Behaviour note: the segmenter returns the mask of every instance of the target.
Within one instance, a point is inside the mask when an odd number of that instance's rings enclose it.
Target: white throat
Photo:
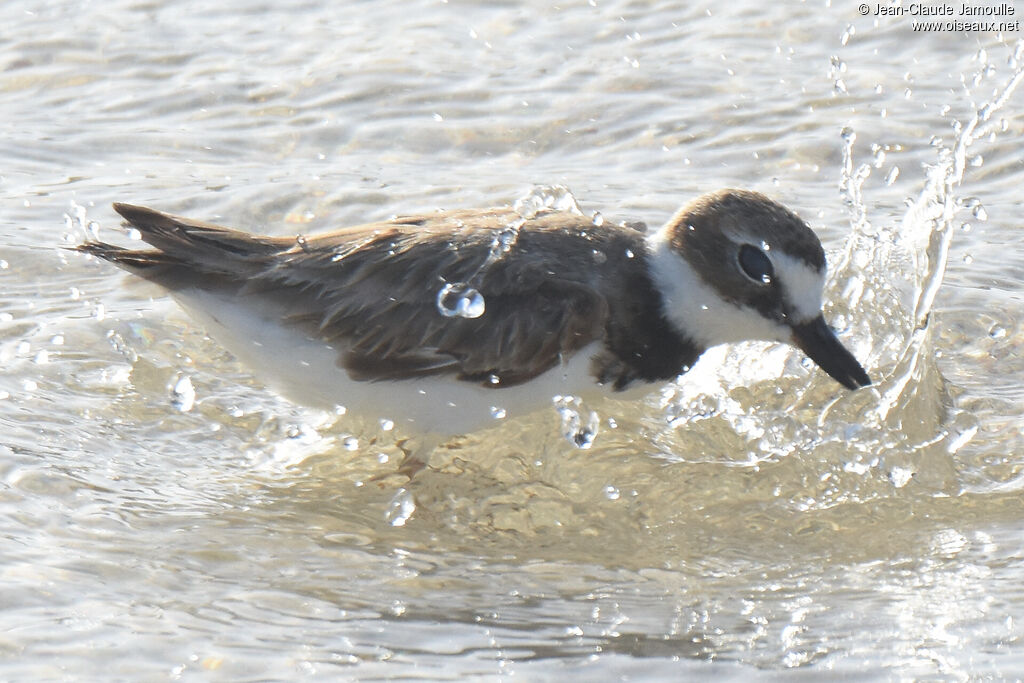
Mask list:
[[[792,332],[788,327],[764,318],[756,309],[735,304],[724,299],[712,284],[706,281],[671,247],[668,225],[649,237],[651,275],[663,298],[666,317],[681,334],[706,348],[720,344],[750,340],[789,341]]]
[[[825,272],[814,269],[801,260],[773,249],[769,255],[784,291],[784,295],[791,306],[797,324],[811,321],[821,315],[823,303],[823,293],[825,282]]]

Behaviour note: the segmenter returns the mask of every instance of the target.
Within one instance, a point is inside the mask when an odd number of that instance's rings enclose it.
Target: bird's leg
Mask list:
[[[395,474],[401,475],[412,481],[417,474],[428,466],[430,457],[435,448],[441,443],[442,439],[432,435],[422,436],[398,439],[395,443],[396,447],[402,452],[403,456],[396,471],[373,476],[370,481],[379,482],[388,478]]]
[[[428,466],[431,454],[440,442],[440,439],[433,437],[421,437],[417,439],[406,438],[397,441],[396,445],[403,454],[403,458],[398,467],[397,472],[406,476],[411,480],[419,472]]]

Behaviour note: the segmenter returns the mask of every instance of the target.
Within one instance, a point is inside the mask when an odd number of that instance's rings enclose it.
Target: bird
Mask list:
[[[341,406],[369,417],[386,418],[409,432],[445,438],[475,431],[550,405],[554,396],[638,398],[683,376],[709,347],[748,340],[775,341],[795,346],[847,390],[870,386],[871,378],[826,323],[822,312],[827,260],[817,235],[798,215],[761,193],[729,188],[696,197],[654,232],[589,218],[575,207],[462,209],[413,214],[312,235],[262,236],[124,203],[112,207],[150,248],[131,249],[93,240],[74,247],[164,287],[210,334],[275,390],[294,402],[323,409]]]

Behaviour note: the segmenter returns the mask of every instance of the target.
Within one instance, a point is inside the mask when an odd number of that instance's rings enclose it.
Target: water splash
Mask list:
[[[94,220],[87,220],[87,208],[71,200],[68,210],[63,215],[66,230],[63,236],[65,243],[75,244],[85,241],[99,241],[99,223]]]
[[[996,114],[1024,78],[1024,40],[1006,81],[944,140],[931,143],[938,162],[927,168],[923,183],[899,221],[871,223],[863,188],[874,170],[895,168],[884,152],[901,151],[898,146],[873,145],[868,163],[860,163],[853,152],[857,136],[853,128],[843,128],[839,192],[848,212],[852,233],[838,254],[830,254],[826,317],[839,329],[843,342],[865,365],[876,383],[871,389],[840,394],[813,365],[803,365],[801,354],[782,346],[770,347],[753,362],[750,348],[724,347],[708,350],[694,369],[662,393],[662,426],[651,424],[659,458],[750,468],[772,467],[810,469],[821,479],[804,479],[801,486],[782,484],[772,497],[803,510],[889,495],[895,489],[909,487],[943,496],[956,494],[966,483],[961,468],[950,457],[979,433],[975,416],[958,408],[937,367],[928,321],[944,275],[952,234],[962,229],[964,214],[988,216],[977,197],[957,197],[965,174],[979,154],[971,143],[991,141],[1005,126]],[[909,182],[906,164],[895,181]],[[756,384],[770,381],[775,393]]]
[[[1024,78],[1024,63],[1019,59],[1024,41],[1019,41],[1014,55],[1010,61],[1013,73],[1004,86],[993,95],[992,99],[976,107],[973,116],[964,123],[957,121],[952,126],[957,135],[951,147],[937,143],[938,163],[929,170],[924,189],[910,205],[903,219],[900,232],[905,235],[914,235],[914,225],[932,225],[923,249],[914,253],[922,253],[925,261],[920,280],[913,297],[911,312],[913,328],[882,391],[875,415],[878,420],[884,420],[909,390],[913,391],[911,380],[918,375],[926,344],[930,313],[945,275],[951,242],[957,225],[956,215],[964,208],[969,208],[977,220],[987,219],[987,212],[976,198],[958,200],[956,193],[962,183],[969,164],[968,151],[977,140],[995,137],[1002,123],[993,121],[992,116],[1003,107]]]
[[[544,213],[565,211],[579,215],[583,215],[573,194],[565,186],[558,185],[554,186],[536,186],[526,195],[516,200],[513,205],[513,210],[519,215],[494,236],[487,259],[476,273],[483,272],[510,252],[518,241],[521,229],[530,220]]]
[[[479,318],[486,310],[485,298],[477,288],[480,280],[489,268],[509,254],[517,244],[522,227],[530,220],[543,213],[553,211],[566,211],[579,215],[583,215],[575,198],[569,190],[562,185],[550,186],[536,186],[528,194],[514,202],[513,209],[518,216],[494,234],[487,255],[479,266],[464,281],[447,283],[438,291],[436,302],[439,312],[446,317]]]
[[[543,213],[551,211],[565,211],[582,216],[582,212],[575,197],[569,189],[562,185],[539,185],[532,188],[530,192],[514,202],[513,208],[523,219],[530,220]]]

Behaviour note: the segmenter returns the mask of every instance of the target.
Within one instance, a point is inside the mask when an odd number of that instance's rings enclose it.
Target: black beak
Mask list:
[[[857,360],[839,341],[821,315],[813,320],[793,327],[793,343],[805,353],[820,367],[833,378],[845,387],[851,390],[870,385],[871,380]]]

